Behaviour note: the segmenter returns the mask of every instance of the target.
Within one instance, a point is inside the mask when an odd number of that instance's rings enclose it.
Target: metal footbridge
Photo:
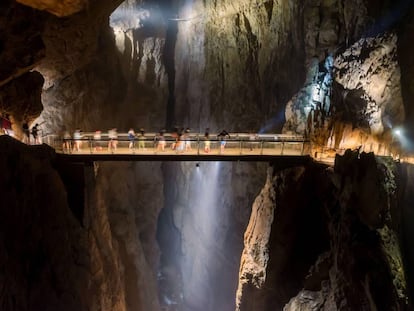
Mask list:
[[[114,137],[107,134],[102,134],[97,137],[96,133],[84,133],[78,138],[65,138],[54,135],[45,136],[42,141],[52,146],[58,154],[59,158],[69,161],[76,162],[117,161],[256,161],[262,161],[267,162],[277,160],[282,162],[286,161],[292,164],[296,162],[301,163],[310,158],[311,147],[310,142],[300,135],[272,134],[229,133],[229,137],[219,137],[215,134],[210,134],[208,138],[201,134],[192,133],[184,136],[180,139],[172,134],[166,133],[161,136],[156,133],[146,133],[142,136],[136,136],[133,140],[129,138],[127,133],[119,133]]]

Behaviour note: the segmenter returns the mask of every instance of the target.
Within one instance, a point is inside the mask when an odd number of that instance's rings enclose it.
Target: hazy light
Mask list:
[[[401,136],[402,132],[401,133],[401,129],[396,129],[393,131],[396,136]]]
[[[214,263],[216,255],[214,251],[217,238],[217,232],[218,218],[223,216],[223,210],[219,214],[218,203],[218,199],[221,193],[218,182],[221,165],[220,162],[210,162],[206,163],[199,163],[193,170],[190,181],[190,186],[188,194],[188,211],[183,219],[184,234],[183,239],[186,240],[186,248],[183,252],[184,256],[181,261],[182,279],[184,286],[184,300],[196,301],[201,304],[208,305],[211,298],[209,293],[205,291],[209,282],[210,272],[211,267]]]

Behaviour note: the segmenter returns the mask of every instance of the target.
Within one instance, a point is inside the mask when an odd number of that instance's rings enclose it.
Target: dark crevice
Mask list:
[[[166,72],[168,79],[168,96],[166,116],[166,129],[171,129],[175,123],[175,48],[177,37],[178,29],[178,25],[177,21],[168,21],[164,51],[164,61]]]

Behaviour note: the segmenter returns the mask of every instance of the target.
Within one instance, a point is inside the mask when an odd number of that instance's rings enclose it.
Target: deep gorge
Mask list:
[[[413,36],[413,4],[409,1],[318,0],[284,1],[134,1],[106,0],[102,1],[6,0],[0,6],[0,112],[11,119],[16,140],[0,136],[1,195],[0,240],[0,305],[2,310],[92,310],[117,311],[160,310],[193,311],[264,310],[411,310],[413,293],[412,212],[412,165],[373,155],[388,151],[402,156],[411,152],[411,144],[396,140],[392,130],[402,127],[408,143],[412,138],[413,57],[410,46]],[[41,123],[42,134],[61,133],[65,130],[106,131],[112,127],[170,131],[177,125],[202,133],[204,129],[270,133],[294,133],[308,135],[316,153],[326,148],[350,149],[331,166],[313,160],[290,168],[274,162],[180,162],[101,162],[82,164],[66,163],[46,145],[28,146],[17,141],[22,137],[22,122]]]

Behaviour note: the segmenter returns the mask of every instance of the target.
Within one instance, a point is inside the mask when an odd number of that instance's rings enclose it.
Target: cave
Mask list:
[[[414,310],[414,253],[412,247],[413,195],[414,83],[414,57],[410,49],[414,36],[414,4],[409,0],[386,1],[354,0],[300,0],[296,1],[210,0],[171,1],[162,0],[3,0],[0,5],[0,242],[0,309],[6,311],[179,311]],[[114,158],[110,151],[104,160],[90,157],[92,153],[106,153],[106,145],[93,147],[91,138],[84,145],[85,160],[75,160],[79,149],[65,154],[64,135],[82,132],[107,135],[115,129],[126,134],[130,128],[143,133],[174,133],[179,128],[194,135],[210,131],[212,136],[225,129],[231,134],[240,133],[257,137],[303,137],[301,155],[296,162],[281,150],[281,156],[217,158],[179,155],[161,160],[156,152],[149,157]],[[38,141],[31,134],[34,128],[38,129]],[[310,144],[304,156],[305,142]]]

